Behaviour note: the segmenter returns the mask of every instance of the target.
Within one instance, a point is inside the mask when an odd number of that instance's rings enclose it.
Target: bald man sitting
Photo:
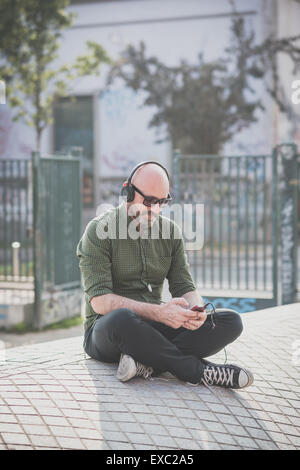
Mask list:
[[[203,359],[217,353],[239,336],[243,329],[240,314],[231,310],[219,310],[214,313],[213,322],[206,311],[198,312],[190,310],[195,304],[204,306],[203,298],[198,294],[190,272],[178,224],[160,215],[161,207],[170,200],[169,189],[169,177],[166,169],[158,163],[144,162],[134,169],[124,186],[127,200],[118,206],[93,219],[89,222],[77,248],[85,295],[86,305],[83,346],[86,353],[95,360],[118,363],[117,378],[124,382],[136,376],[151,378],[168,371],[181,380],[192,385],[204,384],[235,388],[243,388],[252,384],[253,376],[250,371],[232,364],[216,364]],[[162,304],[161,297],[164,279],[168,279],[172,300]],[[169,223],[169,237],[163,236],[163,223]],[[153,237],[155,227],[157,236]]]

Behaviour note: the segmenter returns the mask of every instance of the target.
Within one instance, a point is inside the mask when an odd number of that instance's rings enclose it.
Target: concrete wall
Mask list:
[[[300,150],[300,103],[298,104],[293,103],[292,98],[293,89],[292,86],[293,81],[297,79],[300,80],[300,68],[295,76],[293,69],[292,61],[288,58],[284,56],[279,57],[278,65],[280,73],[280,78],[284,92],[289,102],[291,113],[290,119],[288,119],[286,115],[280,115],[279,138],[282,141],[292,141],[296,142]],[[278,21],[277,25],[279,38],[290,36],[296,36],[300,34],[300,3],[298,3],[294,0],[285,0],[284,2],[277,0],[278,10]],[[300,48],[300,40],[298,40],[298,48]]]
[[[124,47],[129,44],[137,45],[142,39],[145,43],[149,54],[156,56],[168,65],[177,65],[182,58],[191,63],[197,61],[198,54],[202,51],[205,60],[210,61],[222,57],[224,49],[230,42],[230,5],[228,0],[216,0],[212,2],[193,0],[158,0],[137,1],[93,3],[80,5],[72,5],[68,8],[77,14],[77,18],[72,27],[64,33],[57,65],[72,62],[78,55],[86,53],[85,40],[98,41],[113,58],[117,58]],[[90,94],[94,95],[95,113],[95,173],[98,178],[125,177],[135,163],[148,159],[156,159],[170,167],[171,148],[169,143],[155,144],[156,133],[147,127],[153,111],[149,108],[138,108],[143,101],[143,96],[126,89],[121,85],[101,99],[99,93],[103,88],[108,68],[104,67],[101,77],[87,77],[76,80],[72,87],[74,94]],[[274,117],[275,110],[262,85],[254,84],[255,93],[253,98],[259,97],[267,107],[267,113],[257,112],[258,121],[249,128],[237,134],[233,140],[225,146],[224,153],[230,154],[253,153],[269,153],[279,134],[277,121]],[[34,145],[33,131],[20,123],[12,124],[8,105],[1,105],[0,124],[0,158],[8,158],[29,157]],[[275,13],[273,0],[254,0],[250,3],[246,0],[236,0],[237,11],[244,13],[248,27],[256,32],[257,40],[263,39],[272,28]],[[299,7],[294,0],[280,0],[278,4],[290,5],[288,9],[281,6],[278,26],[281,34],[297,29],[296,13]],[[53,135],[51,127],[44,132],[42,140],[42,151],[47,154],[53,150]]]

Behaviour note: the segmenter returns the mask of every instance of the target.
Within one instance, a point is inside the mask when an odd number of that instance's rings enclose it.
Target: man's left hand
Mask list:
[[[198,315],[198,319],[192,320],[187,320],[183,325],[184,328],[192,330],[195,330],[201,327],[206,320],[207,316],[206,310],[202,312],[198,312],[199,316]]]

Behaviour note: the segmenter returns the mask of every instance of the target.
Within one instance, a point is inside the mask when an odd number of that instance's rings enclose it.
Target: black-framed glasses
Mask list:
[[[142,193],[135,185],[131,184],[131,185],[140,195],[144,197],[143,204],[147,207],[152,207],[150,206],[155,205],[158,203],[161,207],[166,205],[170,203],[171,200],[172,202],[172,198],[168,195],[168,197],[166,198],[159,199],[153,196],[147,196]]]

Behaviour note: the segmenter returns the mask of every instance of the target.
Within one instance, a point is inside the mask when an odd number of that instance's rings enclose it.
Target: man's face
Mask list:
[[[169,184],[166,180],[161,178],[154,181],[144,180],[143,182],[140,177],[138,183],[134,183],[134,185],[139,191],[144,194],[140,194],[136,189],[134,200],[130,203],[128,203],[128,215],[135,219],[137,224],[144,228],[152,226],[157,217],[161,211],[161,207],[159,203],[153,204],[149,207],[144,204],[145,197],[150,197],[158,199],[162,199],[167,198],[169,191]]]
[[[147,198],[154,198],[154,201],[167,198],[169,191],[169,181],[165,171],[162,168],[155,164],[149,163],[139,168],[133,176],[131,182],[135,189],[135,196],[133,201],[127,204],[128,215],[133,219],[135,219],[136,225],[141,227],[147,228],[153,225],[154,222],[161,211],[161,207],[159,203],[152,204],[147,207]]]

